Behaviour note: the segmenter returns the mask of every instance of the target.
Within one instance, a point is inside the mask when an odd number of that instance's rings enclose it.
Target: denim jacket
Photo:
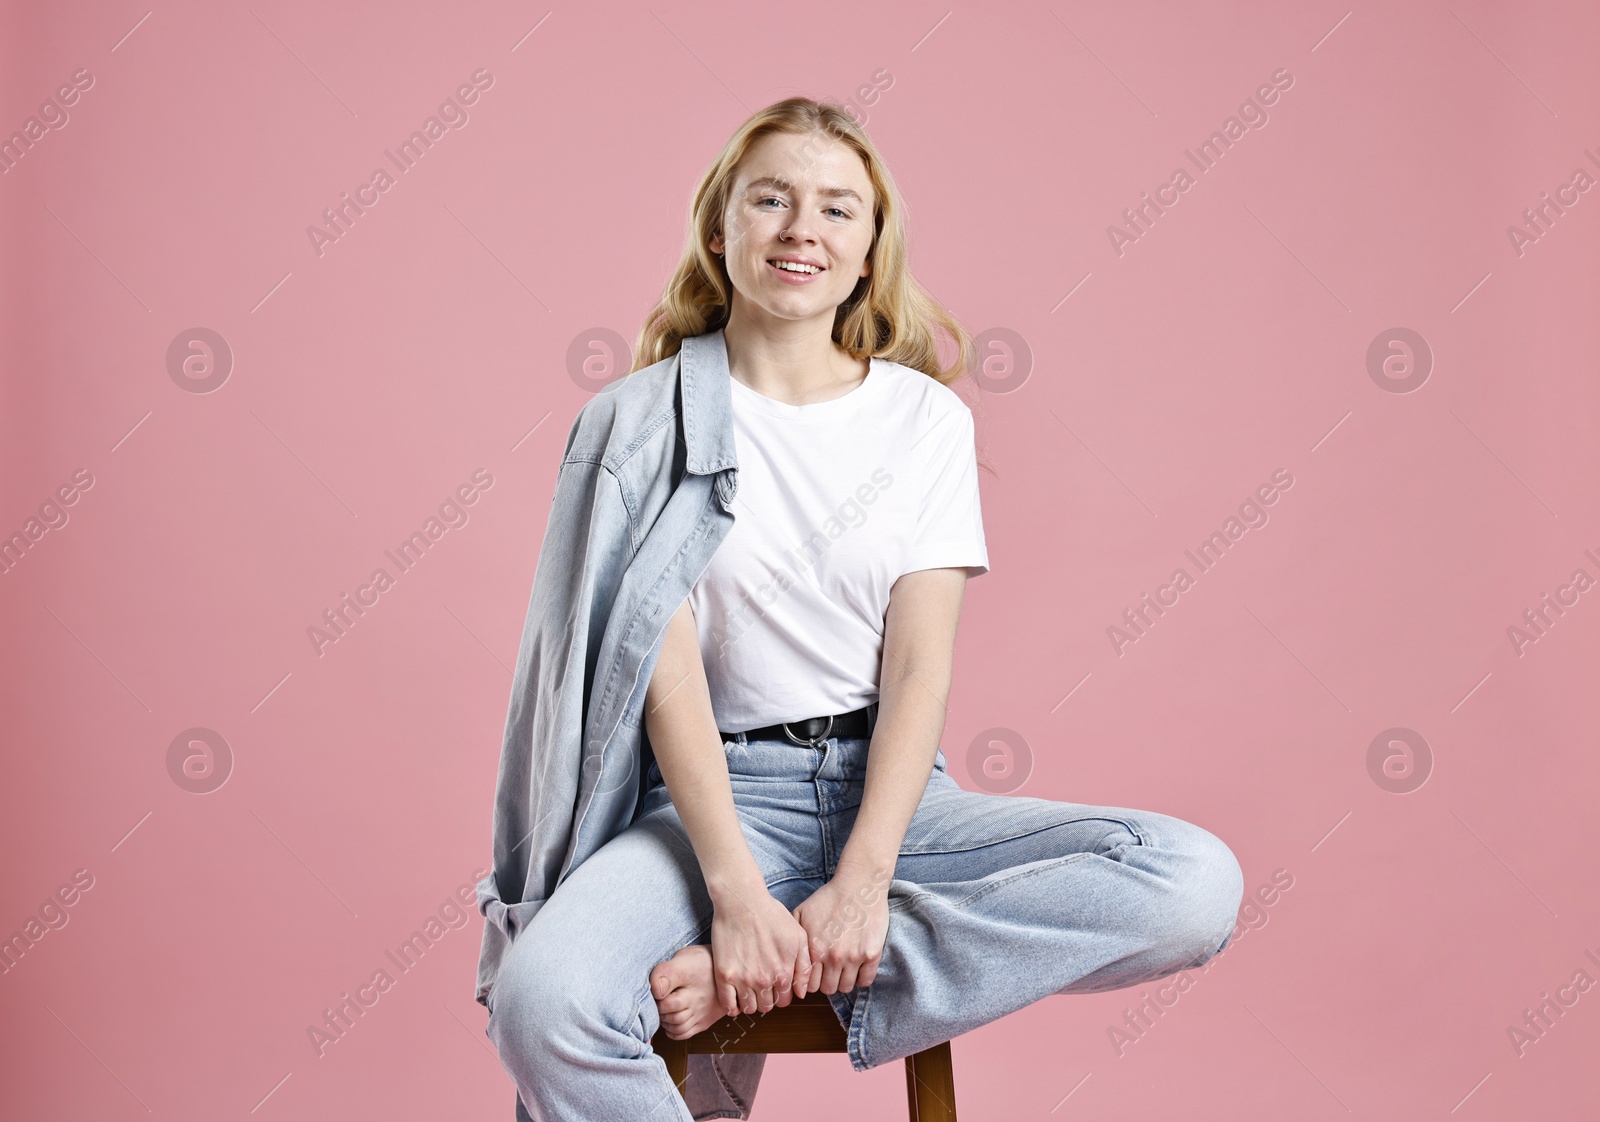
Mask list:
[[[534,579],[510,697],[494,802],[492,873],[477,884],[477,904],[486,921],[478,968],[476,1000],[485,1005],[508,947],[567,876],[636,817],[651,760],[643,733],[643,704],[667,623],[708,565],[733,522],[732,506],[737,480],[729,369],[723,332],[683,339],[679,353],[613,382],[583,406],[569,433]],[[747,1117],[765,1059],[764,1055],[692,1055],[685,1099],[694,1118]]]

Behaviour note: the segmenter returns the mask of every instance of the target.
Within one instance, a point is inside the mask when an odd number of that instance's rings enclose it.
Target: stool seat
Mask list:
[[[673,1040],[660,1028],[651,1040],[655,1052],[662,1057],[681,1094],[686,1084],[689,1054],[752,1053],[775,1054],[793,1053],[848,1052],[846,1035],[826,995],[814,992],[783,1007],[775,1007],[768,1013],[726,1017],[686,1040]],[[909,1115],[910,1122],[957,1122],[950,1043],[944,1042],[905,1058]]]

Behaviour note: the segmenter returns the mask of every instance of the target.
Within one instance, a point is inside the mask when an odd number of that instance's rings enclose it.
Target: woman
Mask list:
[[[1156,813],[967,792],[948,776],[940,744],[964,582],[987,571],[970,410],[949,387],[971,356],[968,335],[911,280],[897,192],[868,138],[839,106],[794,97],[757,113],[735,133],[696,191],[690,243],[665,298],[644,327],[635,371],[588,404],[570,439],[524,637],[497,802],[496,873],[480,886],[480,904],[514,942],[486,953],[479,986],[492,1013],[488,1030],[518,1087],[521,1119],[747,1118],[764,1057],[697,1058],[684,1105],[649,1043],[658,1026],[682,1039],[733,1013],[762,1014],[813,991],[826,994],[847,1031],[852,1066],[861,1071],[963,1033],[1050,994],[1119,989],[1204,963],[1229,943],[1243,886],[1232,852],[1205,829]],[[582,677],[586,744],[567,761],[516,772],[510,752],[541,741],[535,709],[568,706]],[[584,590],[581,612],[539,588],[547,569],[573,573],[572,548],[596,554],[595,536],[614,541],[569,586]],[[579,788],[533,806],[511,797],[576,769]],[[593,742],[643,724],[637,752],[593,750]],[[604,629],[595,661],[552,641]],[[933,327],[958,344],[960,365],[941,368]],[[547,694],[533,690],[537,667],[563,663]],[[627,677],[628,638],[649,651]],[[560,497],[582,479],[583,503]],[[636,451],[662,448],[640,468]]]

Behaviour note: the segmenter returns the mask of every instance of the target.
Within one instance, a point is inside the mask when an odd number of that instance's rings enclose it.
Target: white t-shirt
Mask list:
[[[970,578],[989,571],[979,500],[972,415],[957,393],[916,369],[873,357],[866,380],[840,398],[798,406],[771,399],[730,378],[738,471],[733,525],[690,595],[717,725],[726,733],[856,709],[878,700],[884,624],[891,587],[903,573],[929,568],[966,567]]]

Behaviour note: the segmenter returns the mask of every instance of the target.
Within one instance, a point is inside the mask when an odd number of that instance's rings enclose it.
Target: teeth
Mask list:
[[[783,261],[773,261],[772,264],[783,270],[810,274],[822,271],[817,267],[793,262]]]

